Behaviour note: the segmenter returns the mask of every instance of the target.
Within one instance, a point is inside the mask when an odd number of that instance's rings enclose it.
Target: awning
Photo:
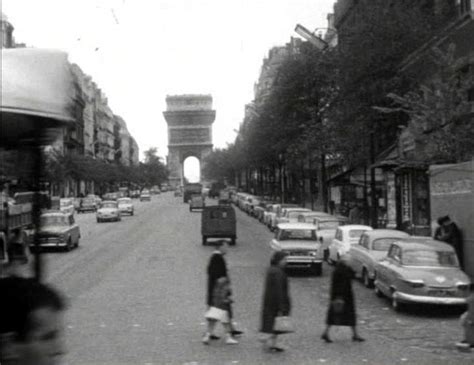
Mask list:
[[[21,140],[36,137],[40,132],[42,142],[47,143],[52,137],[52,129],[75,121],[72,114],[75,91],[73,77],[66,53],[60,51],[39,49],[21,48],[19,49],[2,49],[2,80],[0,112],[1,110],[0,139],[3,144],[22,143]]]

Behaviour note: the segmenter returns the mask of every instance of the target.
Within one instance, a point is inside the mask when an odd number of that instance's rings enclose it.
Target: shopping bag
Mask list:
[[[277,316],[274,323],[273,330],[276,333],[290,333],[295,331],[293,323],[290,317],[286,316]]]
[[[214,320],[219,321],[223,323],[228,323],[229,319],[228,312],[219,308],[211,306],[207,312],[205,314],[205,318]]]

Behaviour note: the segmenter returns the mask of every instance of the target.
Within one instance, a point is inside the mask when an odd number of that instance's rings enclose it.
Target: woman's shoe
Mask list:
[[[329,337],[327,334],[323,334],[322,336],[321,334],[321,339],[323,340],[327,343],[331,343],[333,342]]]
[[[276,346],[272,346],[269,348],[270,352],[284,352],[285,350],[286,349]]]
[[[228,345],[232,345],[240,343],[232,337],[230,336],[228,336],[225,342]]]
[[[353,336],[352,339],[352,341],[357,342],[364,342],[365,340],[365,339],[359,336]]]

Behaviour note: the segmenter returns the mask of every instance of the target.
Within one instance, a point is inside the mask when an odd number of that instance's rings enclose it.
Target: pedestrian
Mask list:
[[[23,365],[46,365],[57,364],[64,353],[63,336],[64,331],[63,318],[65,307],[65,303],[61,295],[54,289],[31,278],[10,277],[0,279],[0,292],[2,296],[0,303],[0,312],[2,316],[0,323],[0,363],[6,365],[10,364]]]
[[[448,215],[441,217],[437,219],[439,226],[435,231],[434,239],[445,242],[453,247],[457,255],[460,265],[461,269],[465,268],[464,267],[464,262],[463,245],[461,232],[456,223],[452,221]]]
[[[208,278],[207,283],[207,291],[206,302],[208,309],[212,304],[212,297],[215,284],[217,279],[224,276],[228,278],[230,283],[230,278],[228,274],[227,265],[226,261],[224,257],[227,253],[229,248],[228,246],[228,242],[224,240],[220,240],[214,243],[215,249],[210,258],[207,268],[207,274]],[[235,324],[233,322],[233,309],[231,304],[229,307],[230,324],[232,333],[233,336],[237,336],[242,334],[243,332],[235,328]],[[220,337],[211,332],[210,337],[211,340],[218,340]]]
[[[332,341],[329,336],[330,327],[333,325],[344,326],[351,326],[353,334],[352,340],[358,342],[366,341],[366,340],[358,335],[356,323],[356,312],[353,292],[352,289],[352,281],[355,277],[355,273],[347,263],[348,257],[347,255],[343,255],[338,262],[335,269],[332,274],[330,290],[330,299],[326,322],[326,328],[321,337],[326,343],[331,343]]]
[[[273,352],[283,352],[285,349],[277,344],[277,338],[280,333],[274,330],[275,320],[277,316],[286,316],[290,315],[291,305],[289,294],[289,288],[287,276],[284,270],[286,265],[286,252],[278,251],[273,254],[270,262],[270,266],[267,271],[266,275],[263,298],[263,302],[261,316],[261,325],[260,332],[264,334],[262,338],[264,345],[264,349]]]
[[[361,222],[361,215],[362,213],[358,205],[359,204],[354,203],[352,207],[349,212],[349,217],[348,217],[351,224],[360,224]]]
[[[226,339],[225,343],[230,345],[239,343],[232,334],[230,311],[232,300],[232,294],[229,280],[225,275],[216,280],[212,293],[211,304],[205,315],[207,322],[207,331],[202,340],[204,344],[208,344],[211,339],[211,336],[214,332],[217,322],[221,322],[226,332]]]
[[[467,299],[467,312],[463,313],[460,319],[461,320],[461,324],[464,330],[464,339],[456,344],[459,348],[468,347],[474,347],[474,282],[470,286],[470,295]]]

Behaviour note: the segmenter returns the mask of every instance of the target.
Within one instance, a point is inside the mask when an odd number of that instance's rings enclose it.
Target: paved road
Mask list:
[[[318,337],[323,329],[328,298],[330,267],[325,266],[323,276],[294,275],[290,276],[290,289],[293,302],[293,316],[299,330],[295,333],[284,337],[284,343],[289,350],[283,354],[264,354],[258,341],[258,326],[264,273],[270,257],[268,245],[271,235],[264,226],[237,210],[238,224],[238,245],[231,248],[227,257],[233,282],[236,318],[245,333],[238,346],[229,346],[218,340],[207,347],[200,342],[205,327],[203,318],[206,280],[205,268],[213,247],[201,245],[199,212],[190,213],[180,198],[174,198],[170,192],[153,197],[152,202],[135,202],[136,216],[123,218],[122,222],[96,224],[94,214],[77,215],[77,220],[81,226],[82,238],[80,248],[68,253],[49,253],[44,255],[48,273],[47,279],[66,294],[71,304],[67,316],[67,364],[265,364],[269,363],[308,364],[322,363],[333,364],[445,364],[473,363],[474,354],[458,353],[453,344],[462,334],[458,322],[459,310],[442,310],[418,308],[399,314],[390,309],[388,301],[376,297],[372,292],[356,282],[355,287],[361,334],[369,340],[364,343],[352,343],[349,328],[335,328],[332,334],[334,344],[323,344]]]

